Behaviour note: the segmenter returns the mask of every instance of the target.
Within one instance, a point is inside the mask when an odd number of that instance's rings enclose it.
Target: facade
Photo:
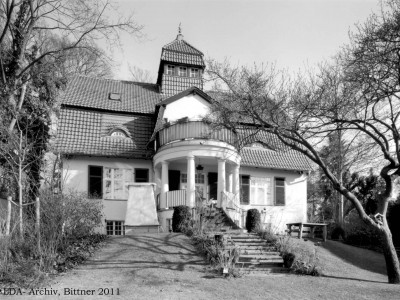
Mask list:
[[[243,226],[246,210],[257,207],[262,214],[262,221],[276,231],[283,231],[287,222],[306,221],[307,172],[311,169],[308,160],[303,156],[283,147],[276,138],[266,133],[259,134],[239,152],[236,146],[239,134],[246,134],[247,127],[240,133],[234,133],[226,129],[214,130],[202,119],[209,111],[211,98],[203,89],[202,76],[205,66],[202,53],[184,40],[180,32],[176,39],[162,48],[157,84],[78,77],[71,81],[61,100],[62,105],[58,122],[56,149],[62,155],[64,190],[73,189],[86,193],[94,201],[102,201],[104,208],[104,231],[109,234],[124,234],[124,225],[136,227],[152,225],[145,220],[156,219],[153,225],[160,225],[165,232],[169,229],[174,206],[187,205],[193,208],[199,201],[207,205],[214,204],[224,210],[238,226]],[[137,198],[136,186],[146,185],[154,182],[154,195],[145,200]],[[139,218],[133,223],[126,223],[128,214],[130,219]],[[147,206],[142,203],[156,204]]]

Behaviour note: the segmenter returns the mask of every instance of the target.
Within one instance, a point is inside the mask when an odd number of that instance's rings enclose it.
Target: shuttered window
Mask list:
[[[285,205],[285,178],[275,178],[275,205]]]
[[[250,176],[248,175],[240,175],[240,203],[243,204],[250,204]]]

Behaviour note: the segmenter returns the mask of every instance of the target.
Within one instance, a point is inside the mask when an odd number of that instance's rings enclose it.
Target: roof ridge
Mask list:
[[[74,76],[73,80],[74,79],[81,77],[89,79],[91,79],[99,81],[108,81],[126,83],[130,83],[134,84],[147,85],[158,86],[158,84],[157,83],[153,83],[134,81],[120,79],[108,78],[99,78],[81,74],[78,75]]]

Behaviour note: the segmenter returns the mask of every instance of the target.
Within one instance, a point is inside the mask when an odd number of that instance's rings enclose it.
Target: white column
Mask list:
[[[233,184],[232,179],[233,181],[233,176],[232,172],[228,172],[227,175],[228,173],[227,178],[227,186],[226,188],[228,192],[232,193],[233,191]]]
[[[187,206],[192,207],[196,206],[195,205],[195,165],[194,156],[188,156],[187,159],[187,183],[186,200]]]
[[[217,204],[218,207],[222,207],[223,206],[222,199],[222,192],[225,192],[226,188],[225,168],[225,160],[223,159],[218,159],[218,176],[217,201],[218,199]]]
[[[168,208],[166,194],[169,190],[169,186],[168,169],[168,163],[167,161],[163,161],[162,163],[161,180],[161,187],[160,204],[160,208]]]
[[[232,189],[232,193],[234,194],[236,199],[239,199],[240,188],[239,171],[239,165],[235,165],[233,171]]]

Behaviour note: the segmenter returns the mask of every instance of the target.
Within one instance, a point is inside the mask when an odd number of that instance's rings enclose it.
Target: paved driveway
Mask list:
[[[234,279],[227,279],[216,277],[205,264],[202,258],[197,255],[188,238],[178,234],[143,234],[141,235],[112,238],[107,243],[91,260],[75,269],[57,277],[46,290],[40,288],[39,293],[56,293],[57,298],[64,299],[336,299],[399,299],[400,287],[387,284],[385,275],[379,269],[362,268],[362,262],[358,261],[354,264],[347,260],[349,256],[344,257],[336,256],[335,251],[351,251],[356,252],[360,249],[347,246],[328,245],[321,249],[321,257],[329,258],[330,264],[337,265],[337,269],[333,270],[327,277],[315,277],[291,275],[270,275],[262,277],[245,277]],[[30,296],[26,294],[21,297],[4,297],[4,299],[55,299],[55,296]],[[364,250],[359,253],[364,256],[369,253]],[[344,265],[343,274],[339,265]]]

